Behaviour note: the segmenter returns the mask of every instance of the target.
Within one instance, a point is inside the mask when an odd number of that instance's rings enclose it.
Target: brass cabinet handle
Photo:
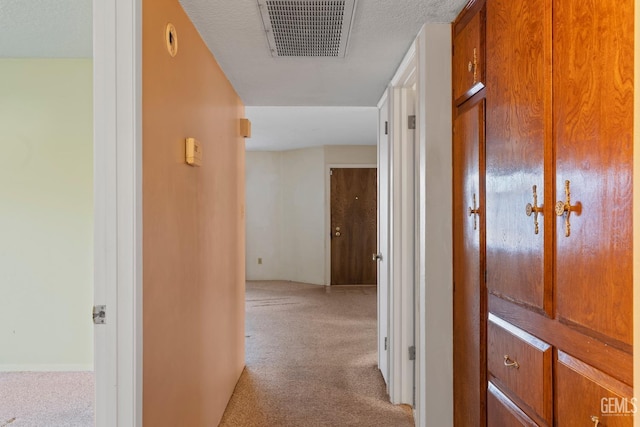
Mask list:
[[[512,367],[516,369],[518,369],[520,365],[519,364],[517,361],[511,359],[509,355],[504,355],[504,366],[508,367]]]
[[[558,201],[555,206],[555,212],[557,216],[565,216],[565,236],[568,237],[570,236],[570,223],[571,205],[570,182],[569,180],[565,180],[565,201]]]
[[[538,214],[543,212],[543,206],[537,207],[537,186],[534,184],[532,188],[533,192],[533,206],[530,202],[526,206],[526,215],[530,217],[533,212],[534,216],[534,230],[535,234],[539,234],[539,229]]]
[[[594,424],[594,427],[598,427],[600,422],[599,419],[599,417],[591,415],[591,420]]]
[[[474,215],[474,230],[478,229],[477,228],[477,215],[480,213],[479,208],[476,204],[476,196],[474,192],[473,197],[473,207],[469,207],[468,210],[468,216],[470,216]]]

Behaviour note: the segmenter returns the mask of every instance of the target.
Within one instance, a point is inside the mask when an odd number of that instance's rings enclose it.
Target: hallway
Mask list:
[[[413,426],[410,410],[389,404],[382,377],[377,368],[376,351],[376,287],[334,287],[329,290],[325,287],[287,282],[247,282],[246,294],[246,366],[222,419],[220,426]]]

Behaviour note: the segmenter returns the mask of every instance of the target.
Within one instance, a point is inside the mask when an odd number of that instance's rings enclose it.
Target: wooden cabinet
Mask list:
[[[487,423],[489,426],[512,427],[529,426],[527,427],[537,427],[538,425],[530,418],[514,403],[492,383],[489,383],[488,389],[487,408]]]
[[[453,95],[455,100],[464,101],[484,87],[484,51],[482,43],[482,38],[484,21],[483,10],[476,13],[470,13],[462,14],[463,18],[457,22],[457,28],[454,37],[453,64],[454,73],[453,74]]]
[[[508,393],[512,399],[520,401],[524,407],[530,410],[533,416],[539,417],[550,424],[552,417],[552,404],[551,400],[552,380],[551,372],[552,362],[552,353],[551,346],[528,333],[495,316],[490,314],[488,328],[487,368],[494,382],[501,385],[502,389]]]
[[[469,354],[454,356],[454,373],[469,361],[485,360],[476,373],[464,372],[464,378],[485,378],[485,396],[472,401],[474,395],[454,392],[454,408],[480,407],[481,424],[456,419],[456,425],[578,425],[631,426],[635,409],[633,394],[632,322],[633,314],[632,275],[632,199],[634,32],[633,0],[486,0],[481,6],[473,1],[454,24],[454,182],[479,182],[478,236],[466,232],[470,219],[463,220],[469,201],[462,185],[454,186],[455,213],[454,232],[454,346],[476,339]],[[477,27],[482,55],[481,89],[469,91],[469,77],[456,53],[469,51]],[[478,101],[482,97],[485,125],[474,138],[456,136],[456,129],[463,125],[467,105]],[[462,153],[479,149],[478,171],[468,167]],[[478,319],[479,330],[469,326],[469,319]],[[478,284],[468,287],[469,277],[478,277]],[[459,295],[461,285],[471,294]],[[471,300],[479,304],[464,306]]]
[[[454,334],[453,350],[454,358],[454,424],[461,426],[486,426],[487,375],[486,370],[486,329],[487,313],[486,290],[484,284],[484,134],[485,107],[483,86],[484,66],[483,30],[484,24],[483,1],[477,1],[469,4],[454,24],[453,73],[454,122],[453,135],[453,156],[455,160],[453,167],[454,214],[453,218],[454,226],[453,246],[454,260],[454,291],[453,300]]]
[[[482,297],[484,292],[481,279],[480,256],[481,251],[480,232],[482,228],[479,201],[482,196],[479,176],[484,117],[484,101],[480,99],[467,104],[454,119],[454,155],[458,160],[454,173],[454,192],[459,196],[454,199],[455,215],[454,220],[457,225],[454,235],[454,264],[458,267],[455,271],[454,310],[454,391],[456,403],[455,422],[459,425],[479,425],[480,420],[484,418],[484,397],[486,386],[484,348],[484,336],[486,304]],[[459,179],[464,176],[469,177],[465,180]]]
[[[633,397],[632,388],[600,371],[576,359],[565,353],[558,351],[556,367],[557,383],[556,401],[557,405],[557,426],[597,425],[601,427],[631,427],[633,423],[633,414],[637,411],[636,401]]]

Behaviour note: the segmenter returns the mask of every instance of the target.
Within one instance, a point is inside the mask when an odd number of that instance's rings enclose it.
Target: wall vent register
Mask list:
[[[356,0],[257,0],[272,57],[344,57],[352,25]]]

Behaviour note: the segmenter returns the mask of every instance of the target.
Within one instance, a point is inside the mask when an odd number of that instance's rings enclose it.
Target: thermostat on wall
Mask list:
[[[186,163],[192,166],[201,166],[202,158],[202,151],[201,144],[194,138],[186,138]]]

